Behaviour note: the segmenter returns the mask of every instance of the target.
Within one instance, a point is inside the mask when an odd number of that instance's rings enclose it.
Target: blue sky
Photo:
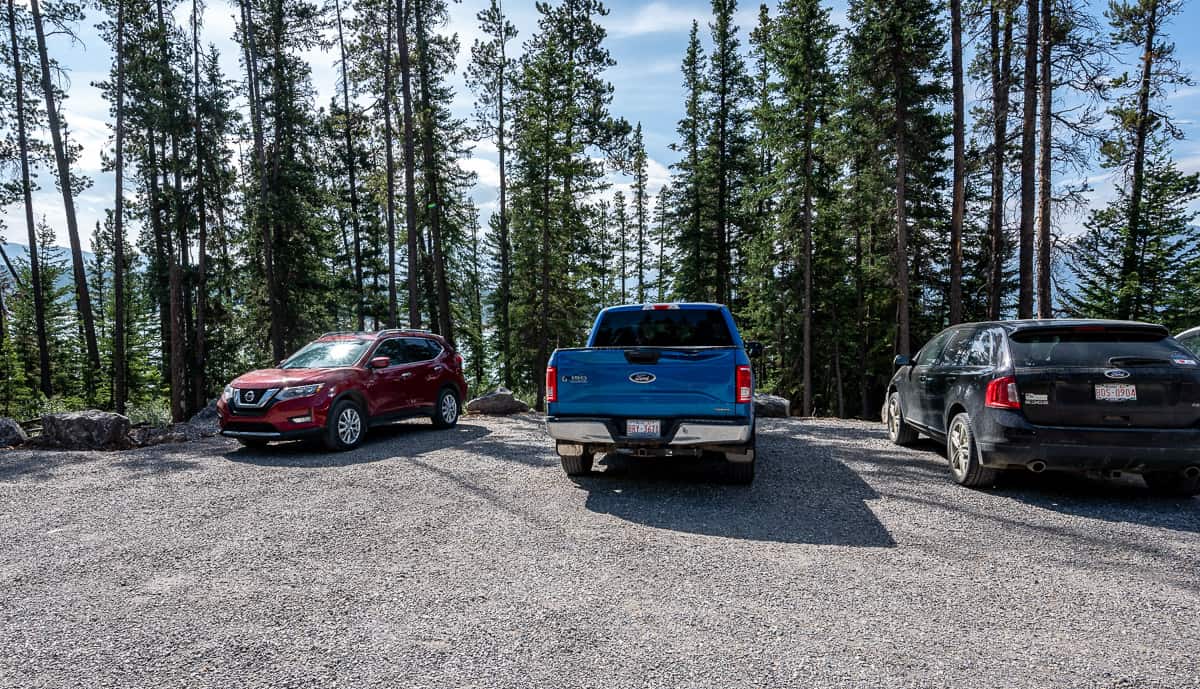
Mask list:
[[[675,156],[669,148],[683,103],[679,67],[692,19],[699,19],[704,34],[710,11],[708,2],[677,0],[646,2],[620,0],[609,2],[610,15],[603,21],[609,33],[608,48],[618,64],[608,73],[616,89],[612,113],[643,124],[649,157],[652,192],[665,182]],[[108,105],[91,83],[106,76],[111,54],[93,27],[99,19],[92,13],[78,30],[82,42],[73,43],[62,37],[51,37],[49,48],[70,72],[70,95],[64,107],[73,140],[84,148],[77,170],[93,179],[94,185],[77,199],[77,210],[85,244],[95,223],[112,204],[113,185],[110,173],[101,172],[101,154],[110,147]],[[1175,158],[1185,171],[1200,171],[1200,87],[1190,87],[1172,95],[1168,105],[1188,136],[1175,146]],[[235,6],[221,0],[208,0],[202,37],[219,48],[227,75],[235,79],[241,76],[237,45],[233,41]],[[461,74],[477,31],[475,15],[484,5],[483,0],[468,0],[452,5],[448,31],[459,33],[461,46],[455,110],[466,116],[470,112],[471,94],[463,87]],[[1200,46],[1190,40],[1200,32],[1200,3],[1191,3],[1168,31],[1176,39],[1179,61],[1200,79]],[[486,214],[494,201],[497,175],[493,148],[481,142],[472,158],[462,164],[480,175],[474,195]],[[38,175],[45,188],[35,196],[35,212],[56,228],[60,245],[67,244],[61,199],[53,187],[48,169]],[[336,54],[317,52],[309,54],[319,105],[327,104],[336,87]],[[509,1],[504,8],[519,29],[518,46],[535,30],[537,15],[532,1]],[[6,240],[22,242],[25,236],[22,209],[16,204],[0,211]],[[1096,168],[1086,175],[1094,187],[1093,204],[1101,204],[1112,196],[1112,177]],[[744,4],[738,14],[743,48],[756,19],[758,4]],[[1079,230],[1081,217],[1059,217],[1060,233],[1073,234]],[[828,1],[835,23],[845,24],[845,0]],[[190,2],[178,8],[176,20],[186,24],[190,15]],[[1093,10],[1099,15],[1106,3],[1093,2]],[[627,179],[613,178],[617,189],[627,185]]]

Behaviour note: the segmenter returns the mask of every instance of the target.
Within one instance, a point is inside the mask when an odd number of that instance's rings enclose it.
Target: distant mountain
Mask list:
[[[28,254],[27,246],[23,244],[9,243],[3,243],[4,252],[14,265],[21,261],[27,260]],[[59,286],[70,285],[73,278],[69,269],[59,280]],[[70,249],[61,247],[54,247],[54,250],[60,251],[70,264]],[[94,259],[94,255],[90,252],[84,251],[82,253],[85,263],[88,264]],[[7,273],[7,267],[0,262],[0,271]]]

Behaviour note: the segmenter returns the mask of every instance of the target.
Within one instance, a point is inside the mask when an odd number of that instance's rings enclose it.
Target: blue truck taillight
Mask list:
[[[746,365],[738,365],[736,369],[736,403],[748,403],[752,401],[752,374],[750,366]]]

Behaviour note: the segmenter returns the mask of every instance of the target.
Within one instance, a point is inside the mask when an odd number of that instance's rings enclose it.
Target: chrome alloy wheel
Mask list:
[[[959,416],[953,420],[949,435],[948,457],[952,473],[957,477],[965,476],[969,469],[971,458],[971,440],[967,422]]]
[[[458,413],[458,407],[456,399],[453,394],[447,394],[443,396],[441,407],[441,417],[443,422],[447,424],[452,424],[457,419]]]
[[[358,440],[362,430],[362,423],[361,416],[356,408],[352,406],[347,406],[338,417],[337,422],[337,434],[342,443],[346,445],[354,445]]]
[[[890,434],[894,438],[898,437],[900,428],[900,412],[898,399],[898,395],[893,394],[889,396],[888,409],[888,417],[887,421]]]

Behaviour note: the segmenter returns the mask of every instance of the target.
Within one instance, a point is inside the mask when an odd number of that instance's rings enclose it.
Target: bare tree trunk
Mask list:
[[[1033,317],[1034,283],[1033,274],[1034,264],[1035,184],[1037,106],[1039,7],[1038,0],[1026,0],[1026,21],[1025,60],[1023,78],[1023,110],[1022,125],[1020,227],[1019,250],[1019,287],[1018,318],[1029,318]]]
[[[812,138],[815,125],[812,113],[806,114],[805,127],[805,146],[803,164],[804,186],[802,210],[802,263],[803,277],[802,370],[802,415],[806,417],[812,416],[813,408],[812,379],[813,283],[812,259],[813,247],[813,211],[812,194],[814,155]]]
[[[989,299],[988,318],[998,320],[1001,316],[1002,307],[1005,242],[1004,214],[1005,180],[1005,154],[1006,150],[1011,64],[1012,24],[1012,0],[992,0],[989,16],[989,29],[991,37],[991,65],[993,113],[993,152],[991,177],[990,238],[991,261],[989,283]],[[1004,7],[1003,43],[1001,42],[1000,11],[998,7],[1002,2]]]
[[[960,323],[963,319],[962,288],[963,257],[962,240],[965,209],[965,120],[961,7],[961,0],[951,0],[952,66],[953,96],[953,194],[950,247],[950,274],[949,319],[951,324]]]
[[[1150,127],[1149,101],[1158,25],[1158,0],[1150,0],[1150,13],[1146,22],[1143,54],[1141,58],[1142,66],[1139,85],[1137,119],[1136,123],[1129,203],[1129,229],[1123,250],[1119,281],[1120,287],[1117,317],[1123,319],[1138,317],[1133,302],[1133,296],[1136,291],[1129,282],[1137,280],[1139,270],[1138,251],[1144,178],[1146,141]]]
[[[422,324],[420,305],[420,233],[416,216],[414,131],[412,117],[411,60],[408,40],[408,24],[409,12],[406,0],[396,0],[398,19],[398,48],[401,77],[401,92],[403,108],[405,193],[408,263],[409,327],[420,328]]]
[[[1052,152],[1051,148],[1053,84],[1051,74],[1051,51],[1052,29],[1051,20],[1052,0],[1041,0],[1040,75],[1039,190],[1037,228],[1037,280],[1038,314],[1039,318],[1053,318],[1053,309],[1051,287],[1051,261],[1052,239],[1051,232]]]
[[[429,85],[431,56],[429,52],[426,32],[427,24],[422,0],[415,0],[416,18],[416,31],[422,112],[424,177],[435,283],[438,307],[438,331],[453,346],[455,341],[453,329],[453,316],[450,306],[449,290],[446,273],[446,263],[441,235],[441,218],[443,211],[441,200],[439,175],[434,150],[434,113]]]
[[[206,360],[206,342],[205,327],[207,300],[207,214],[205,194],[204,155],[201,139],[201,117],[199,57],[200,53],[199,34],[199,13],[198,0],[193,0],[192,35],[193,42],[194,154],[196,159],[197,217],[198,226],[197,241],[196,309],[193,358],[192,411],[197,412],[207,405],[205,366]]]
[[[57,165],[58,180],[63,198],[68,233],[71,249],[77,308],[81,319],[88,360],[88,369],[85,375],[89,395],[95,390],[94,376],[100,369],[100,358],[97,344],[94,317],[90,300],[74,204],[69,162],[62,134],[59,114],[55,100],[39,0],[30,0],[32,14],[40,60],[42,86],[46,103],[46,108]]]
[[[36,334],[39,358],[39,376],[41,393],[49,399],[53,394],[46,326],[44,295],[41,277],[38,240],[33,211],[29,158],[29,147],[26,129],[26,109],[24,97],[23,63],[21,58],[17,32],[14,0],[8,0],[8,19],[12,56],[14,67],[15,115],[21,171],[21,184],[28,238],[28,254],[34,306]]]
[[[113,281],[114,299],[113,348],[112,360],[113,374],[113,400],[115,411],[119,414],[125,414],[127,395],[127,369],[125,335],[126,326],[124,286],[125,262],[124,254],[125,236],[123,221],[124,205],[123,193],[124,173],[124,73],[125,66],[124,43],[125,26],[124,22],[125,2],[118,2],[115,51],[116,67],[115,95],[116,99],[114,161],[115,192],[113,222],[114,232],[113,245],[114,276]]]
[[[511,251],[509,234],[507,204],[505,90],[505,72],[507,67],[506,46],[502,28],[499,42],[500,58],[500,68],[498,78],[498,123],[497,136],[499,181],[499,238],[500,266],[498,324],[503,386],[512,390],[513,380],[511,357],[511,323],[510,312],[511,290]]]
[[[278,361],[284,357],[283,326],[274,262],[274,237],[271,224],[266,214],[266,204],[270,187],[267,166],[263,117],[263,103],[260,90],[260,81],[258,72],[257,31],[253,16],[253,8],[249,0],[240,0],[244,38],[244,49],[247,66],[247,77],[255,155],[258,166],[258,203],[253,217],[260,227],[267,297],[270,316],[270,337],[273,360]]]
[[[896,223],[896,261],[897,319],[898,327],[896,348],[897,354],[910,355],[910,322],[907,209],[906,205],[907,149],[906,133],[907,119],[907,103],[906,96],[899,87],[901,83],[901,62],[898,56],[894,56],[896,93],[895,92],[896,146],[895,201]]]
[[[394,191],[395,167],[393,147],[392,110],[393,87],[391,65],[391,41],[393,25],[393,18],[389,12],[386,21],[386,36],[383,46],[383,66],[384,88],[383,98],[385,153],[386,191],[386,218],[388,242],[388,293],[389,303],[387,327],[396,328],[398,319],[395,266],[396,246],[396,236]],[[411,235],[412,229],[411,225],[408,231]]]
[[[352,125],[352,116],[349,96],[348,61],[344,37],[340,0],[335,0],[335,8],[338,40],[341,58],[342,93],[345,122],[344,130],[350,203],[351,207],[351,222],[353,234],[353,269],[355,284],[356,304],[355,311],[358,329],[363,330],[365,326],[364,313],[364,296],[361,243],[356,176],[356,157],[353,144]],[[385,59],[390,57],[389,40],[385,44]],[[389,171],[389,182],[393,176]]]

